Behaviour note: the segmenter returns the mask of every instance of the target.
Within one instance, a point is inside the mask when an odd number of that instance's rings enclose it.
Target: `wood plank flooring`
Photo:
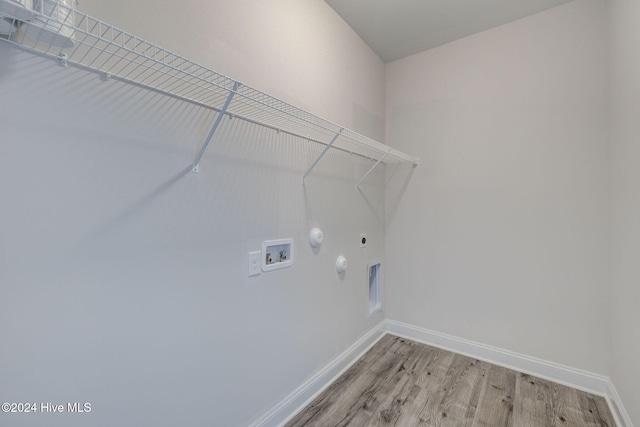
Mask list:
[[[391,335],[386,335],[323,393],[286,425],[287,427],[302,426],[394,426],[398,427],[431,426],[516,426],[520,427],[551,426],[606,426],[615,427],[615,423],[604,398],[491,364]]]

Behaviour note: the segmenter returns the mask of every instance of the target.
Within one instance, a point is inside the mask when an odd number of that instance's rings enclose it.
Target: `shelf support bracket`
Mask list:
[[[359,186],[369,175],[384,159],[389,153],[385,153],[366,173],[355,185],[356,189],[359,189]]]
[[[322,152],[307,171],[304,175],[302,179],[302,183],[304,186],[305,180],[306,178],[309,174],[315,167],[321,159],[332,146],[345,129],[341,128],[340,130],[327,145]]]
[[[224,117],[229,106],[240,85],[240,83],[236,81],[225,102],[217,117],[215,122],[210,131],[199,153],[194,161],[192,168],[192,172],[196,173],[199,172],[199,163],[201,159],[206,151],[223,117]]]

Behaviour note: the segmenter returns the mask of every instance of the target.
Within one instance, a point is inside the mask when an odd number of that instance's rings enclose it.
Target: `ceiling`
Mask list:
[[[386,63],[516,20],[571,1],[572,0],[325,0]]]

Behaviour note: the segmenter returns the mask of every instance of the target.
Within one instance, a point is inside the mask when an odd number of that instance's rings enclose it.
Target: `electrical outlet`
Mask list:
[[[261,251],[255,251],[253,252],[249,252],[248,257],[248,277],[260,275],[261,269]]]
[[[363,234],[360,234],[360,248],[366,248],[367,242],[367,236],[365,233],[361,233]]]

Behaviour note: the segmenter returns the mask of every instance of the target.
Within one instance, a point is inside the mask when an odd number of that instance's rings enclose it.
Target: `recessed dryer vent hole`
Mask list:
[[[369,316],[376,312],[381,311],[382,308],[381,267],[381,262],[377,262],[368,265],[367,286],[367,302],[368,314]]]

